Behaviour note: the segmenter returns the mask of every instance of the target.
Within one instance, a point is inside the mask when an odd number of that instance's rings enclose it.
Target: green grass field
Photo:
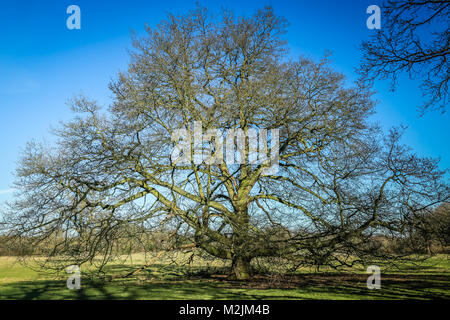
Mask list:
[[[450,265],[448,256],[440,255],[427,260],[419,265],[406,264],[396,268],[381,268],[381,290],[369,290],[366,286],[367,275],[364,269],[347,270],[343,272],[327,270],[315,273],[308,269],[303,269],[293,276],[284,278],[265,276],[255,276],[251,281],[243,282],[229,280],[223,273],[203,274],[194,270],[202,271],[201,265],[191,266],[192,274],[188,277],[182,272],[187,269],[167,263],[163,260],[142,272],[130,278],[113,280],[109,282],[104,282],[81,277],[81,290],[69,290],[66,286],[66,277],[47,274],[33,270],[11,257],[0,257],[0,299],[450,299]],[[132,262],[108,265],[108,274],[121,274],[143,262],[136,257]]]

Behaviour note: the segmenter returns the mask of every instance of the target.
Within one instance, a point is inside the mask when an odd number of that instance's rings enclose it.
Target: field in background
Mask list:
[[[217,261],[195,260],[188,265],[173,264],[172,259],[160,258],[146,270],[124,279],[114,279],[108,282],[92,280],[82,274],[90,267],[82,267],[81,290],[69,290],[66,286],[67,275],[58,276],[33,270],[17,261],[15,257],[0,257],[0,299],[450,299],[450,263],[447,255],[440,255],[427,260],[420,264],[405,264],[395,267],[381,266],[381,290],[367,290],[366,281],[368,276],[363,268],[339,271],[324,269],[317,273],[307,267],[289,276],[282,276],[275,274],[255,275],[251,281],[241,282],[228,279],[226,275],[227,266]],[[106,276],[125,274],[146,262],[143,255],[133,255],[131,259],[121,260],[108,266]],[[183,255],[179,260],[187,260]]]

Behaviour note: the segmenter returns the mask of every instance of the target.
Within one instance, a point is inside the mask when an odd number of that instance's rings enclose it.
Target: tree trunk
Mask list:
[[[243,257],[237,256],[239,257],[234,257],[232,263],[232,277],[236,279],[237,280],[246,280],[250,278],[251,274],[251,268],[250,263],[251,259]]]

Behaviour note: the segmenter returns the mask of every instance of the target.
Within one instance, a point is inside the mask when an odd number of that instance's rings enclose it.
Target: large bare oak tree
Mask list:
[[[219,18],[211,16],[205,9],[199,8],[183,16],[170,16],[155,28],[147,28],[148,36],[135,39],[129,68],[110,84],[115,99],[107,112],[102,112],[96,102],[83,97],[77,97],[72,102],[78,116],[55,131],[58,143],[49,147],[30,142],[24,153],[17,172],[17,186],[21,191],[7,218],[13,234],[38,241],[55,239],[48,255],[65,256],[81,263],[101,254],[107,259],[121,240],[163,225],[169,234],[177,236],[184,247],[193,246],[213,256],[232,261],[232,275],[239,279],[249,278],[251,271],[250,262],[257,257],[283,256],[312,257],[318,261],[345,264],[374,251],[368,245],[368,237],[374,233],[402,232],[409,214],[448,200],[448,187],[444,182],[436,160],[417,157],[407,148],[399,144],[400,130],[393,130],[387,137],[367,121],[374,107],[369,88],[361,86],[346,86],[344,76],[331,70],[326,59],[316,62],[305,57],[291,62],[286,56],[287,49],[282,37],[287,23],[268,7],[249,17],[236,17],[225,11]],[[279,170],[267,173],[268,162],[252,163],[249,144],[244,150],[242,164],[200,162],[174,163],[171,157],[174,146],[172,135],[180,128],[192,133],[194,121],[202,122],[203,130],[216,129],[225,134],[227,129],[279,129]],[[214,145],[206,143],[199,147],[217,152]]]

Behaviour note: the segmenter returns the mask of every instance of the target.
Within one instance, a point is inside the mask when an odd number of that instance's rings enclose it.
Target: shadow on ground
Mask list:
[[[245,282],[230,280],[227,276],[228,268],[210,268],[161,264],[156,264],[130,277],[106,281],[98,281],[98,274],[93,275],[82,271],[81,290],[67,290],[65,278],[40,280],[0,282],[0,299],[23,299],[27,300],[38,299],[224,299],[228,300],[237,299],[450,299],[450,274],[444,270],[431,268],[416,273],[411,270],[381,274],[381,290],[369,290],[366,285],[367,275],[363,273],[338,272],[304,273],[287,276],[260,274]],[[128,274],[134,269],[128,265],[109,265],[104,274],[116,276]]]
[[[67,290],[65,280],[23,281],[0,285],[0,299],[158,299],[313,299],[450,299],[449,285],[450,281],[450,275],[419,275],[415,276],[391,275],[387,274],[382,277],[382,288],[378,290],[369,290],[366,286],[366,276],[353,274],[305,274],[277,279],[261,276],[257,276],[248,282],[232,281],[220,274],[200,277],[194,276],[184,279],[180,275],[162,279],[145,277],[140,279],[136,278],[106,282],[87,280],[82,281],[80,290]]]

